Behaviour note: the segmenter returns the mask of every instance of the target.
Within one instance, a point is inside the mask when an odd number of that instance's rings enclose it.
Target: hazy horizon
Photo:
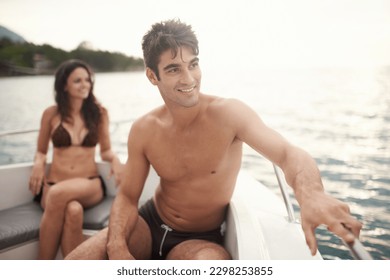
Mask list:
[[[73,0],[63,1],[39,0],[1,0],[0,5],[0,24],[20,35],[30,42],[36,44],[47,44],[69,51],[74,49],[83,41],[89,42],[96,49],[123,53],[130,56],[142,57],[141,46],[142,37],[153,23],[173,18],[178,18],[192,26],[199,39],[201,61],[208,64],[212,69],[232,67],[236,69],[259,68],[318,67],[368,67],[390,64],[390,0],[332,0],[328,1],[314,0],[300,0],[294,1],[274,0],[214,1],[206,3],[195,1],[171,0],[162,1],[150,0],[136,2],[123,0],[87,0],[83,1]]]

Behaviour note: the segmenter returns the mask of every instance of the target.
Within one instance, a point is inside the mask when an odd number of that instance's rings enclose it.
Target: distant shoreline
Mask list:
[[[140,71],[144,69],[144,62],[142,58],[130,56],[117,52],[111,52],[100,50],[93,50],[87,42],[83,42],[75,49],[71,51],[65,51],[47,44],[37,45],[27,42],[16,42],[11,40],[11,38],[4,37],[0,39],[0,76],[19,76],[52,75],[60,64],[64,61],[71,59],[79,59],[84,61],[91,66],[94,72]]]
[[[38,69],[30,67],[23,67],[15,65],[2,61],[0,61],[0,77],[7,77],[30,76],[43,76],[52,75],[55,73],[55,69]],[[97,70],[93,69],[94,73],[107,73],[130,72],[140,72],[144,71],[144,67],[137,66],[139,67],[132,67],[128,69],[108,70]]]

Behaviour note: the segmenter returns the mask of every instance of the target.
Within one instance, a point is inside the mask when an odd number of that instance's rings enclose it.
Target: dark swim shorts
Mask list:
[[[149,199],[139,210],[139,215],[146,221],[150,229],[152,236],[152,254],[151,259],[156,260],[160,260],[165,259],[170,250],[178,244],[184,241],[193,239],[197,239],[210,241],[218,244],[223,246],[223,236],[221,231],[221,227],[210,231],[204,232],[182,232],[174,230],[164,223],[158,214],[154,204],[153,199]]]

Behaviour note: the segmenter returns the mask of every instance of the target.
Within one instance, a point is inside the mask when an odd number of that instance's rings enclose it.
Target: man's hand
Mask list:
[[[111,260],[135,260],[135,259],[131,254],[127,245],[125,242],[113,241],[114,242],[111,241],[107,243],[107,249],[108,259]]]
[[[301,218],[302,226],[305,236],[307,245],[308,245],[311,251],[312,255],[315,255],[318,247],[315,236],[315,230],[319,225],[323,224],[327,226],[328,230],[336,234],[346,242],[353,242],[355,238],[358,238],[362,227],[361,223],[351,216],[348,205],[335,198],[320,191],[314,193],[305,199],[300,206],[301,208]]]
[[[135,260],[135,259],[130,253],[128,250],[118,250],[114,252],[113,251],[110,255],[109,253],[108,256],[109,260]]]

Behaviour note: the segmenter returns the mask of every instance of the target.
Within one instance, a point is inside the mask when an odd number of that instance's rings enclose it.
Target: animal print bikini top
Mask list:
[[[96,134],[97,133],[92,133],[89,131],[86,135],[81,143],[82,144],[73,144],[72,141],[70,133],[66,129],[61,122],[59,126],[56,128],[52,134],[52,138],[53,146],[57,148],[63,148],[73,146],[91,147],[95,147],[96,146],[98,142],[98,138]]]

